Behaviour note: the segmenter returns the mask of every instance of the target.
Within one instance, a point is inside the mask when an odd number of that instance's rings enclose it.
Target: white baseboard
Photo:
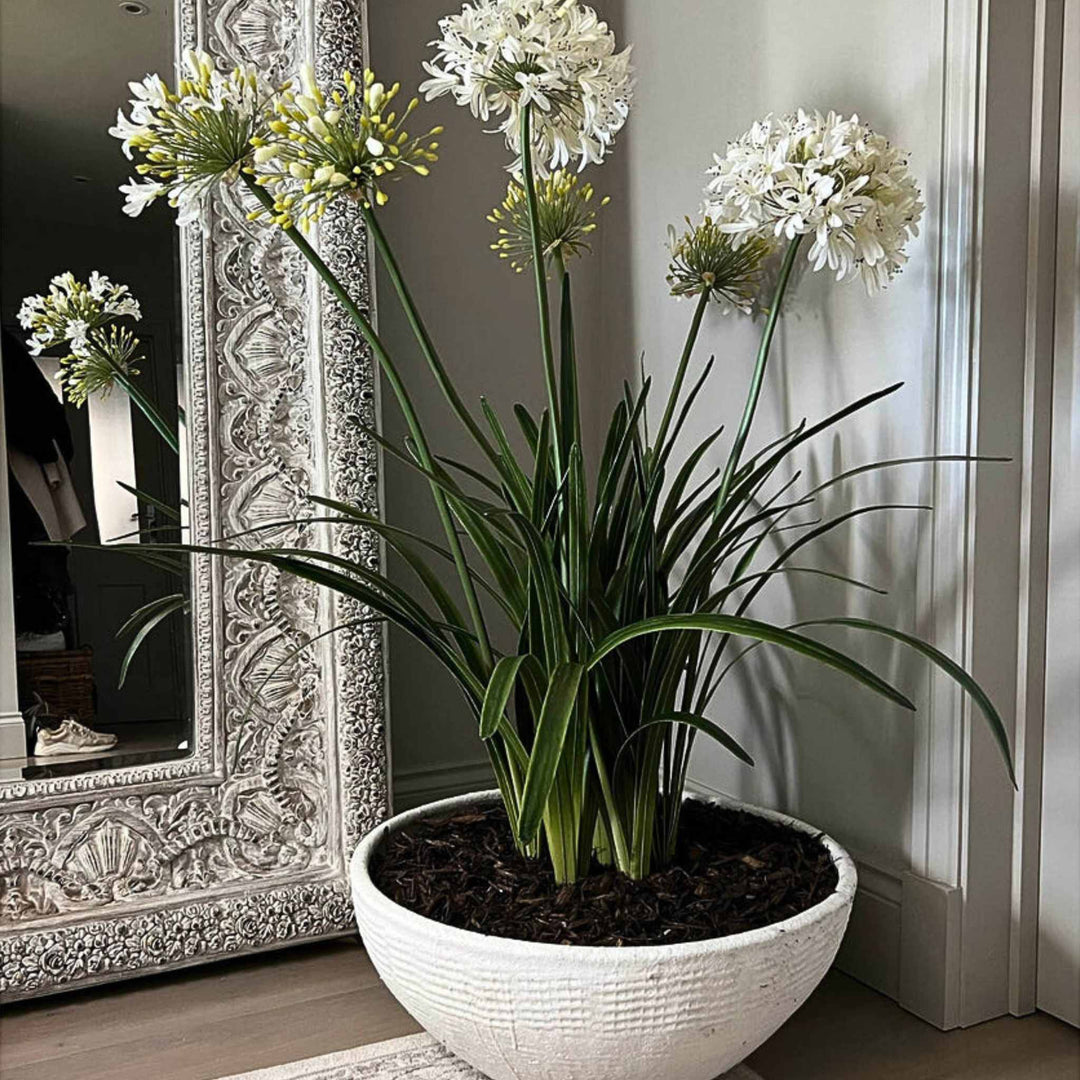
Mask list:
[[[852,853],[858,875],[858,887],[848,928],[836,960],[839,969],[894,1000],[900,1000],[901,972],[903,887],[901,874]]]
[[[395,771],[393,778],[393,806],[395,812],[407,810],[426,803],[474,791],[489,789],[495,786],[494,778],[489,762],[486,759],[458,764],[429,766],[405,770]]]
[[[6,759],[20,759],[25,758],[27,752],[25,723],[21,712],[0,713],[0,762]]]

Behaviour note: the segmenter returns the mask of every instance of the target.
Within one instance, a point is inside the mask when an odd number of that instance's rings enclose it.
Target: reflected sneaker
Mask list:
[[[117,735],[96,732],[78,722],[73,716],[68,716],[54,729],[39,727],[36,740],[34,756],[46,756],[100,752],[113,748],[117,743]]]

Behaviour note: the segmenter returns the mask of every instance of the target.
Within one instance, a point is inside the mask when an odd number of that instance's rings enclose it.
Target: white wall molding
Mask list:
[[[980,243],[982,224],[981,158],[984,141],[987,0],[944,0],[940,7],[940,31],[944,42],[941,75],[941,161],[936,252],[938,289],[937,296],[935,455],[974,454],[978,445],[977,400],[980,352]],[[917,718],[912,788],[910,897],[916,898],[920,915],[933,921],[922,930],[910,913],[898,932],[906,977],[900,979],[895,997],[921,1017],[945,1029],[959,1023],[961,940],[957,918],[964,859],[964,808],[967,796],[966,745],[971,705],[954,681],[935,668],[930,674],[927,706]],[[976,468],[944,462],[933,469],[931,539],[920,580],[919,610],[926,613],[928,638],[970,671],[973,651]]]
[[[1044,715],[1045,699],[1051,431],[1054,355],[1058,177],[1064,22],[1064,0],[1038,0],[1033,74],[1031,176],[1028,219],[1027,318],[1024,376],[1020,538],[1020,558],[1015,755],[1020,788],[1013,805],[1012,929],[1009,962],[1009,1009],[1015,1016],[1030,1013],[1036,1008],[1036,976]]]
[[[1080,726],[1077,719],[1080,694],[1080,571],[1076,560],[1080,530],[1080,0],[1065,0],[1058,190],[1057,266],[1053,378],[1051,496],[1048,578],[1053,587],[1048,598],[1041,834],[1039,845],[1037,1008],[1080,1027],[1080,867],[1077,860],[1077,836],[1080,831],[1080,793],[1076,784],[1080,766]]]
[[[977,326],[978,254],[976,244],[979,217],[977,148],[981,137],[980,75],[983,48],[982,19],[985,0],[947,0],[941,6],[941,32],[945,41],[942,71],[941,124],[942,147],[936,255],[938,273],[935,454],[971,454],[975,438],[972,398],[978,369]],[[928,706],[917,720],[912,801],[912,870],[919,875],[955,884],[960,876],[960,808],[963,786],[962,747],[966,703],[956,684],[941,672],[931,674]],[[974,479],[974,470],[946,462],[934,468],[929,575],[920,575],[920,609],[929,613],[931,638],[939,648],[966,666],[970,661],[970,636],[973,542],[970,527]]]
[[[902,876],[900,981],[897,1000],[904,1008],[937,1027],[947,1029],[957,1026],[960,1010],[960,975],[963,896],[959,888],[907,873]]]
[[[903,881],[901,871],[887,870],[852,852],[858,875],[858,887],[848,928],[836,961],[839,969],[894,1000],[899,998],[901,977]]]
[[[1022,793],[1014,801],[988,730],[951,679],[934,674],[929,707],[917,730],[913,788],[911,867],[916,880],[933,883],[929,892],[910,885],[919,923],[932,928],[925,943],[914,933],[903,934],[904,965],[918,978],[901,982],[901,1002],[941,1027],[966,1026],[1010,1011],[1025,1012],[1033,1006],[1034,946],[1046,560],[1047,434],[1039,419],[1047,414],[1053,311],[1054,193],[1048,179],[1056,175],[1056,97],[1060,80],[1061,0],[946,0],[942,9],[945,46],[942,76],[942,164],[939,213],[936,453],[1008,454],[1012,463],[963,469],[945,465],[935,470],[932,544],[920,599],[931,639],[975,676],[996,702],[1008,728],[1015,722],[1015,748]],[[916,986],[919,1000],[904,998]]]
[[[14,598],[10,544],[9,503],[9,477],[7,459],[2,365],[0,368],[0,760],[25,758],[26,744],[24,721],[18,708],[15,643]]]

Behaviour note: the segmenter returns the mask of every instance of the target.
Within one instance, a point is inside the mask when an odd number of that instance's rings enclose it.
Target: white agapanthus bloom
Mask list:
[[[126,197],[123,211],[134,218],[160,196],[180,211],[176,222],[182,226],[198,219],[204,196],[219,179],[234,180],[252,155],[251,139],[266,133],[266,104],[273,91],[252,65],[226,73],[218,70],[209,54],[189,51],[185,54],[186,75],[174,93],[157,74],[147,75],[141,83],[131,82],[130,118],[118,109],[117,122],[108,132],[122,141],[122,150],[131,161],[135,150],[143,157],[135,170],[144,180],[131,179],[119,189]]]
[[[594,9],[572,0],[477,0],[464,6],[459,14],[445,17],[438,22],[442,37],[431,44],[438,50],[435,60],[423,63],[430,77],[419,89],[429,100],[447,93],[484,122],[493,116],[503,117],[498,129],[519,158],[510,168],[520,170],[520,117],[522,108],[531,103],[531,142],[536,150],[535,170],[543,176],[579,158],[580,167],[601,162],[627,118],[631,102],[633,79],[629,48],[617,53],[614,35]]]
[[[97,271],[91,273],[88,283],[79,282],[70,271],[53,277],[48,295],[32,295],[24,299],[17,316],[21,327],[32,332],[27,343],[32,355],[65,344],[73,356],[83,356],[90,351],[91,332],[123,317],[140,320],[141,307],[126,285],[116,284]]]
[[[738,244],[751,237],[787,238],[813,236],[806,256],[816,272],[827,265],[839,281],[859,274],[871,295],[885,286],[907,261],[906,242],[916,235],[924,208],[918,186],[908,170],[908,156],[857,118],[801,110],[792,114],[766,116],[716,158],[705,193],[705,211]]]

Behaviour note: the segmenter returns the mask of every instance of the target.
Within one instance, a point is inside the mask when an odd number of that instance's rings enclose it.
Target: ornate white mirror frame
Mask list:
[[[8,1001],[337,934],[353,928],[346,876],[346,859],[360,836],[387,815],[388,805],[382,629],[371,624],[312,640],[335,625],[356,620],[358,612],[268,567],[199,558],[193,568],[195,711],[192,753],[181,760],[50,779],[0,781],[0,994]],[[247,197],[238,184],[215,196],[204,230],[186,229],[181,246],[188,369],[192,538],[197,543],[313,513],[305,495],[312,491],[378,508],[376,451],[360,427],[377,419],[377,378],[367,351],[338,308],[324,300],[301,259],[281,235],[246,221]],[[224,69],[249,61],[278,83],[310,59],[323,79],[364,65],[365,0],[177,0],[177,50],[204,47]],[[318,247],[337,277],[363,305],[371,302],[367,241],[358,212],[339,200],[319,228]],[[313,526],[284,526],[269,534],[292,546],[329,541],[377,564],[381,552],[374,536],[356,530],[326,538]]]

